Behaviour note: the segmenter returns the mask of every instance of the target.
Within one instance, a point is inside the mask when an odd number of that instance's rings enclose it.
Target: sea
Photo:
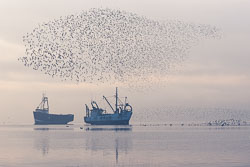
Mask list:
[[[121,167],[125,166],[134,167],[231,167],[250,167],[250,126],[198,126],[172,125],[143,124],[124,126],[95,126],[79,124],[80,125],[0,125],[0,166],[5,167],[93,167],[99,166],[104,167],[117,166]]]

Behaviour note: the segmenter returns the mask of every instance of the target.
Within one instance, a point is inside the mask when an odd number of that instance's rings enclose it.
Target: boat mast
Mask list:
[[[49,110],[48,97],[44,96],[43,97],[43,98],[42,104],[43,102],[42,106],[43,104],[42,109],[45,110]]]
[[[118,88],[116,86],[116,110],[115,110],[117,114],[118,110]]]
[[[44,111],[45,107],[46,99],[45,98],[45,94],[43,92],[42,104],[42,108]]]
[[[48,113],[49,111],[48,97],[45,96],[45,94],[43,94],[42,100],[40,104],[38,105],[37,109],[43,110],[44,112]]]

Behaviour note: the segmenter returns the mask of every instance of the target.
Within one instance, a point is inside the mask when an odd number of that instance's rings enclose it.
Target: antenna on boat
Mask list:
[[[113,108],[111,104],[109,102],[105,96],[102,97],[106,100],[106,101],[114,113],[116,112]]]
[[[116,110],[114,111],[118,112],[118,88],[116,86]]]

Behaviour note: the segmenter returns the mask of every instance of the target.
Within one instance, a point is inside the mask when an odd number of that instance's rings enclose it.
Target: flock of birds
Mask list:
[[[206,124],[209,126],[249,126],[249,125],[246,121],[231,119],[227,119],[229,120],[219,120],[211,121],[208,123]]]
[[[157,21],[131,13],[123,11],[110,9],[92,9],[88,11],[84,11],[79,14],[63,17],[40,25],[22,37],[26,48],[26,56],[18,58],[24,65],[43,72],[53,77],[59,77],[63,80],[70,80],[78,82],[96,83],[105,82],[109,82],[134,83],[139,81],[148,82],[155,76],[161,77],[168,74],[169,70],[182,61],[187,54],[189,49],[200,40],[206,38],[214,38],[218,37],[219,31],[217,28],[209,25],[200,25],[178,21]]]

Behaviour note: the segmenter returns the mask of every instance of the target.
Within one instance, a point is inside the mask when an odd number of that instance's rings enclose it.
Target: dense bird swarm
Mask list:
[[[53,77],[57,76],[64,80],[72,80],[78,82],[98,83],[103,82],[116,81],[124,83],[134,81],[144,81],[151,76],[162,76],[166,75],[171,67],[183,59],[189,49],[200,40],[205,38],[218,36],[218,29],[208,25],[199,25],[175,21],[169,21],[161,22],[142,17],[135,14],[119,10],[105,9],[92,9],[76,15],[71,15],[42,24],[35,28],[33,32],[29,33],[23,37],[26,49],[26,56],[19,59],[24,65],[43,72]]]

